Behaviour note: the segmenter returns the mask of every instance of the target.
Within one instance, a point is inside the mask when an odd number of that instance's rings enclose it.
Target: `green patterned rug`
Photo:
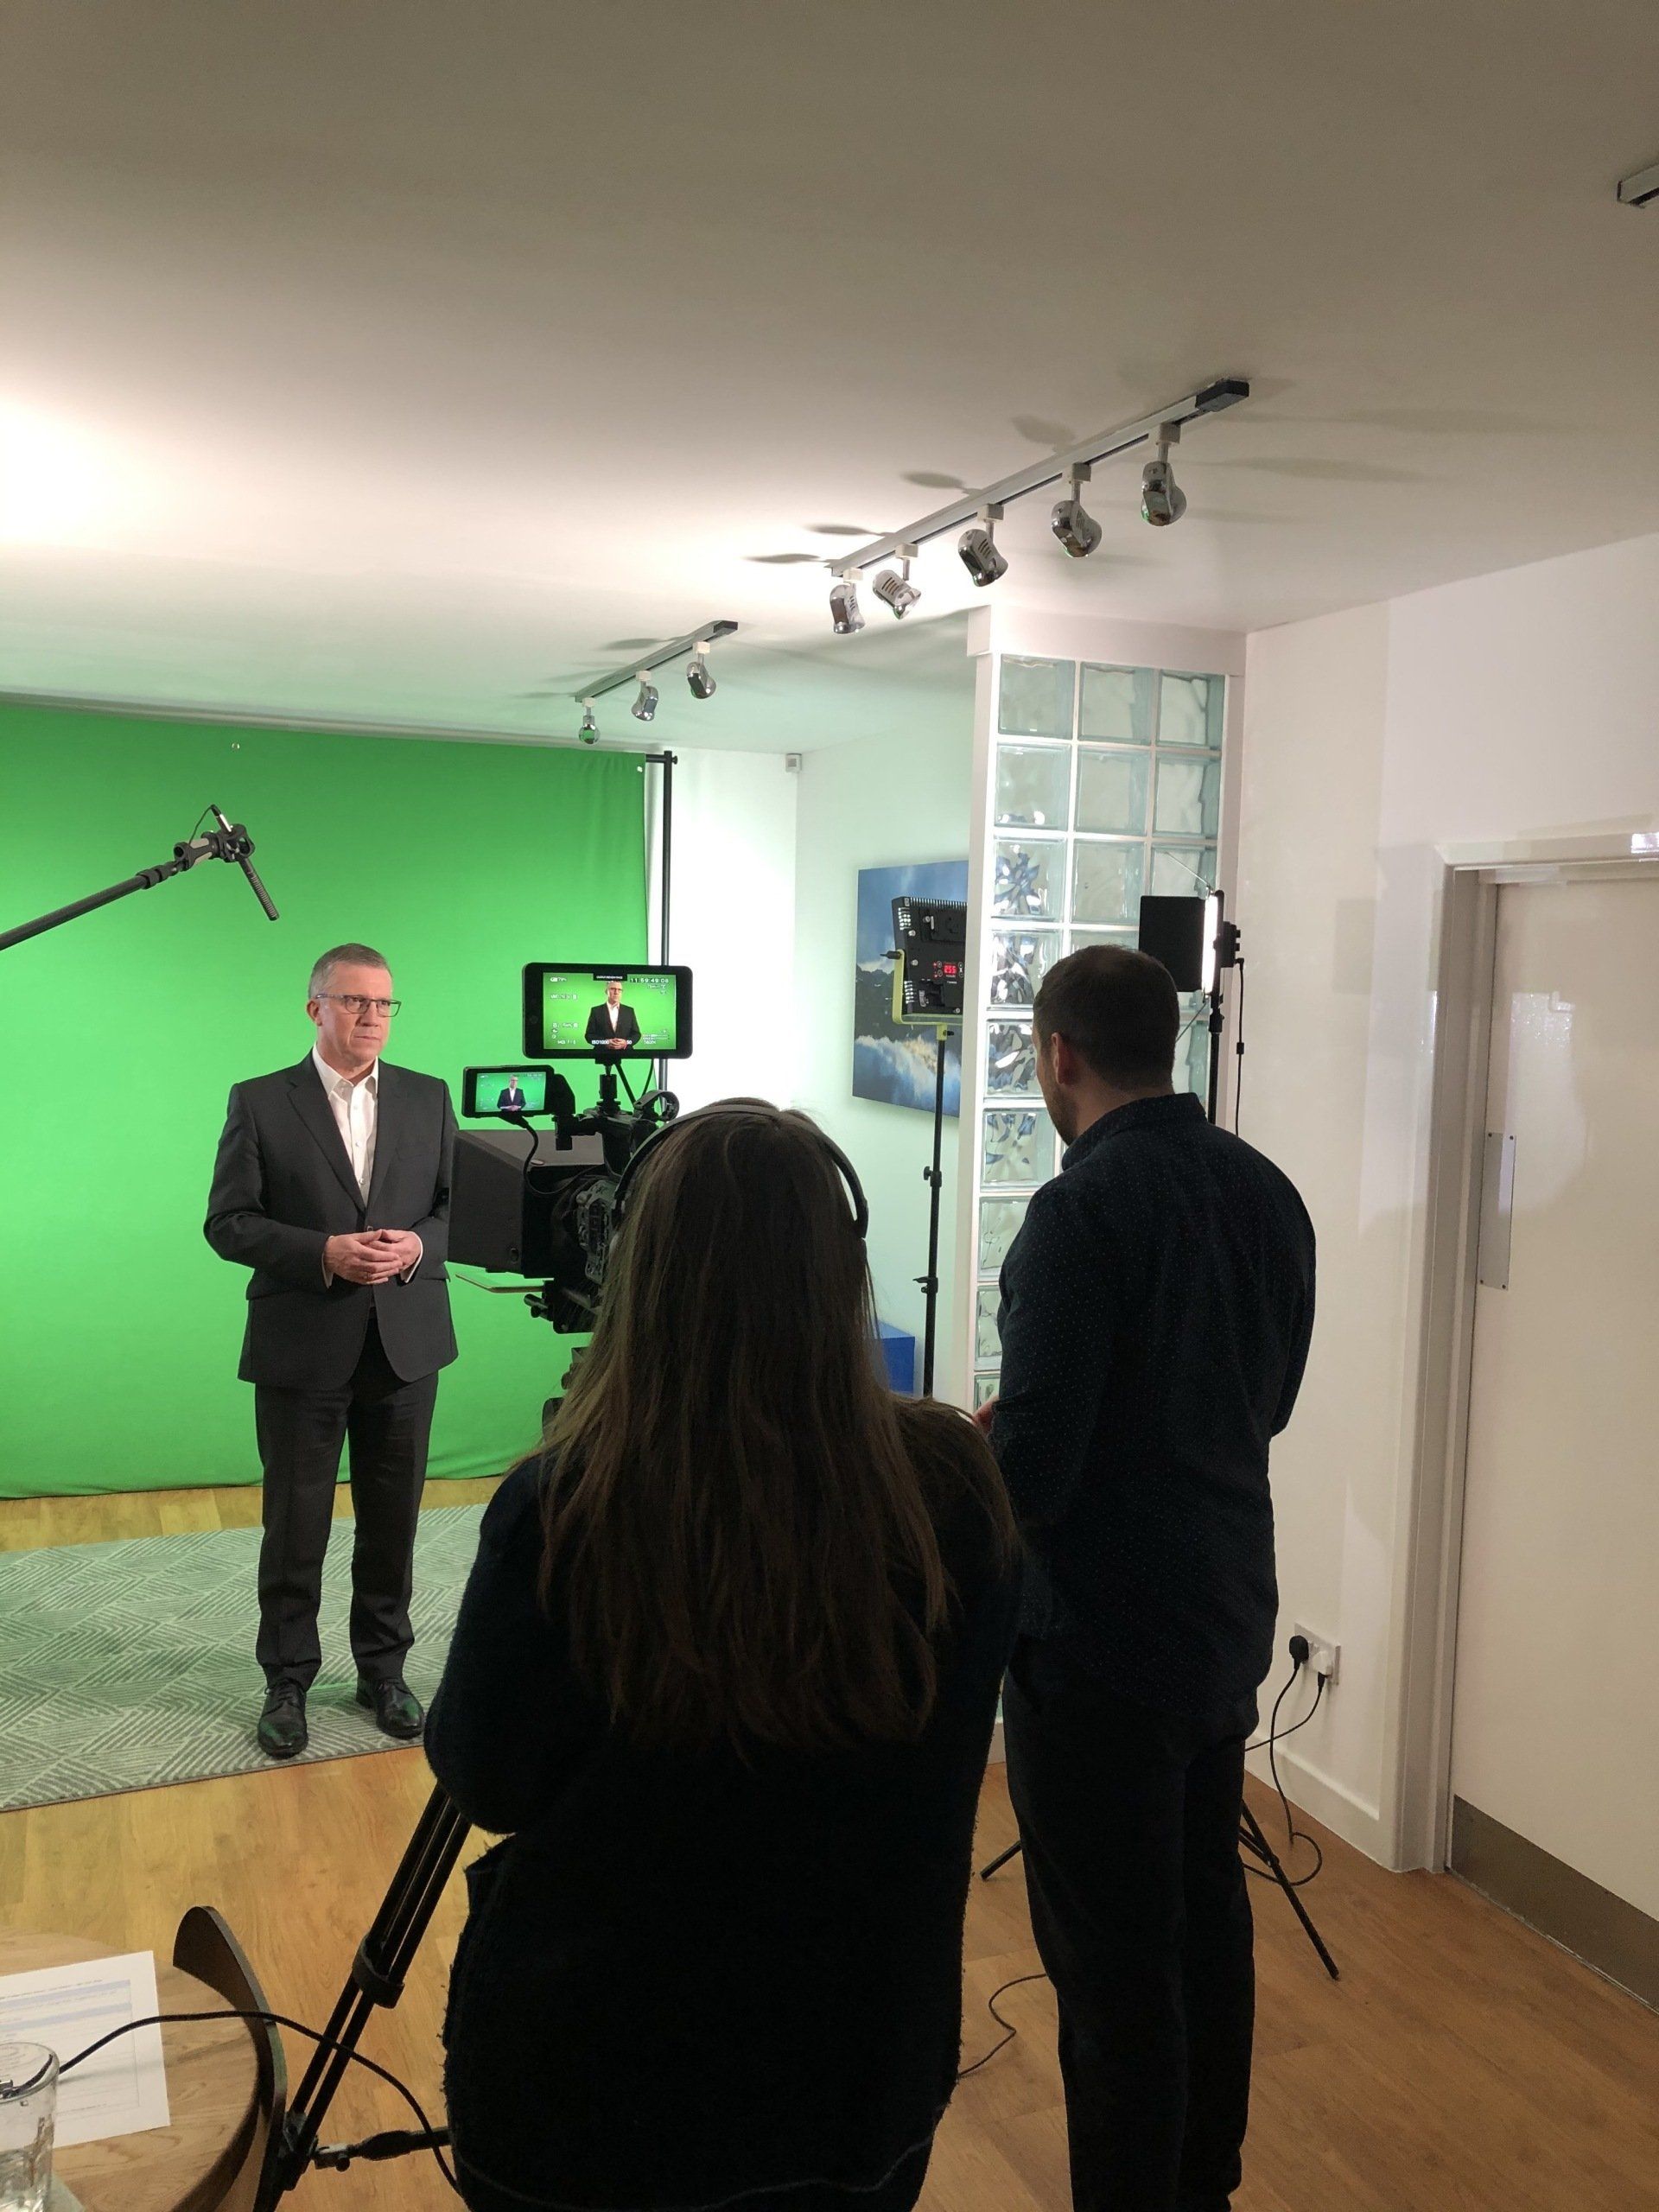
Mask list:
[[[264,1686],[253,1656],[259,1529],[250,1528],[0,1554],[0,1811],[270,1768],[253,1739]],[[323,1665],[308,1698],[308,1762],[397,1748],[354,1702],[355,1678],[346,1634],[353,1521],[334,1521],[320,1618]],[[481,1504],[423,1510],[416,1537],[411,1614],[416,1638],[405,1679],[424,1703],[435,1686],[476,1545]]]

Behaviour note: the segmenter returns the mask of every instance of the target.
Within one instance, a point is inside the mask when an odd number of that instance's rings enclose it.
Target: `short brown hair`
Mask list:
[[[335,967],[344,964],[378,967],[391,975],[390,964],[379,952],[360,943],[349,942],[329,948],[315,963],[309,977],[308,995],[314,999],[328,989]]]
[[[1057,962],[1046,973],[1037,992],[1033,1013],[1038,1044],[1061,1034],[1095,1076],[1121,1090],[1154,1090],[1171,1084],[1180,1011],[1173,981],[1162,963],[1129,947],[1096,944],[1082,949]]]

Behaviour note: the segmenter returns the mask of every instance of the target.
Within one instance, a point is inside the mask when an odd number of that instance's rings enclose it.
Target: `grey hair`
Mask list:
[[[309,977],[308,997],[315,999],[327,992],[331,984],[335,969],[343,963],[379,968],[390,974],[389,963],[378,951],[361,943],[349,942],[331,948],[321,955],[315,963]]]

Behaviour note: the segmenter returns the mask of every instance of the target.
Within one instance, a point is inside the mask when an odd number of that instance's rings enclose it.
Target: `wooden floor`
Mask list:
[[[1448,1877],[1389,1875],[1318,1828],[1327,1867],[1306,1897],[1344,1973],[1330,1985],[1281,1898],[1255,1883],[1260,2008],[1253,2120],[1236,2212],[1659,2212],[1659,2019]],[[421,1753],[410,1750],[0,1815],[0,1913],[6,1923],[168,1952],[179,1914],[192,1902],[214,1903],[226,1912],[261,1972],[276,2009],[321,2024],[431,1785]],[[961,2089],[942,2130],[923,2203],[925,2212],[1065,2212],[1068,2198],[1050,1990],[1039,1981],[1001,1999],[1020,2037]],[[0,1548],[221,1525],[257,1518],[257,1493],[219,1491],[0,1504]],[[458,1879],[443,1903],[400,2008],[372,2024],[364,2050],[402,2075],[434,2112],[441,2104],[438,2031],[446,1971],[463,1911]],[[979,2056],[1000,2033],[983,2009],[996,1985],[1035,1966],[1018,1865],[973,1891],[967,1931],[964,2063]],[[456,2202],[429,2160],[310,2177],[291,2201],[303,2212],[447,2212]],[[394,2093],[359,2073],[336,2101],[327,2133],[337,2140],[404,2120]],[[980,1851],[988,1856],[1014,1837],[1001,1769],[992,1768],[981,1796]],[[455,1484],[433,1501],[464,1503],[489,1486]],[[1256,1809],[1271,1831],[1278,1811],[1260,1796]]]

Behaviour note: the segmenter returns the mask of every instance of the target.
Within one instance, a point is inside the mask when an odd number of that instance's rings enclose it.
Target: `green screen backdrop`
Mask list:
[[[0,954],[0,1154],[5,1264],[0,1267],[0,1497],[257,1482],[251,1387],[236,1381],[247,1272],[216,1259],[201,1236],[211,1170],[231,1084],[301,1060],[315,1035],[304,1010],[310,964],[331,944],[357,938],[386,955],[401,1001],[386,1058],[447,1079],[458,1105],[463,1066],[512,1063],[520,1050],[522,963],[531,959],[622,964],[648,958],[642,765],[637,757],[530,747],[318,734],[0,704],[0,930],[166,859],[210,801],[248,827],[280,921],[267,920],[238,870],[215,861]],[[429,1471],[439,1478],[499,1472],[533,1438],[573,1347],[508,1297],[451,1281],[460,1358],[442,1377]],[[595,1096],[595,1071],[569,1065],[579,1104]]]

